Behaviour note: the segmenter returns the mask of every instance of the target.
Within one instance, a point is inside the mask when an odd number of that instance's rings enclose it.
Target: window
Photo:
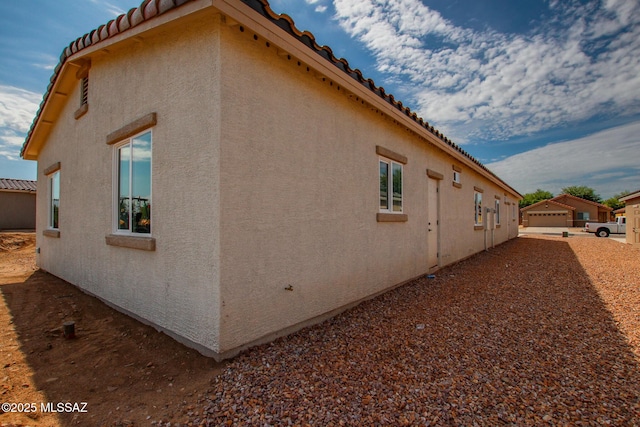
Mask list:
[[[151,234],[151,171],[152,149],[152,132],[149,130],[130,138],[115,146],[115,162],[117,182],[115,199],[116,211],[116,223],[115,228],[118,233]]]
[[[589,220],[589,212],[578,212],[577,215],[577,220]]]
[[[483,224],[482,200],[482,192],[476,190],[474,193],[474,217],[475,225],[478,226],[482,226]]]
[[[60,194],[60,171],[58,170],[49,175],[49,209],[48,228],[57,230],[59,227],[59,216]]]
[[[380,158],[379,162],[380,190],[380,210],[385,212],[402,213],[402,181],[403,165],[387,159]]]
[[[500,201],[501,200],[497,199],[495,201],[495,225],[500,225]]]
[[[461,175],[462,169],[456,165],[452,165],[453,170],[452,181],[452,185],[457,188],[461,188],[462,187],[461,180]]]

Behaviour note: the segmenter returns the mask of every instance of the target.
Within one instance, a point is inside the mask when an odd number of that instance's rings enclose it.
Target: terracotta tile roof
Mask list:
[[[0,178],[0,191],[6,190],[13,191],[36,192],[37,188],[37,181],[25,180],[14,179]]]
[[[351,68],[347,60],[343,58],[336,58],[329,47],[318,45],[313,34],[307,31],[301,31],[296,27],[292,18],[285,14],[277,14],[271,8],[267,0],[238,0],[250,7],[308,47],[395,108],[399,110],[426,130],[497,179],[504,182],[480,162],[415,113],[392,95],[386,92],[384,88],[376,85],[372,79],[363,77],[361,70]],[[25,141],[21,152],[23,156],[28,141],[44,106],[49,97],[53,86],[65,61],[71,56],[85,48],[99,43],[104,40],[126,31],[144,22],[194,0],[144,0],[141,5],[88,33],[72,42],[63,52],[57,65],[38,112]]]
[[[521,209],[523,212],[531,209],[532,208],[539,206],[543,204],[551,203],[552,204],[561,207],[565,209],[575,210],[576,208],[572,206],[561,203],[553,199],[547,199],[540,201],[528,206]]]
[[[608,206],[592,201],[568,194],[565,193],[557,196],[551,199],[550,200],[558,202],[558,200],[565,199],[567,199],[584,202],[590,204],[597,206],[599,208],[611,211],[614,210]],[[566,200],[564,201],[566,204]]]

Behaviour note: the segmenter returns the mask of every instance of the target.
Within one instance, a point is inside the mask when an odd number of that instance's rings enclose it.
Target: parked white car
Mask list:
[[[590,222],[585,224],[584,231],[588,232],[593,233],[598,237],[607,237],[611,234],[626,234],[626,217],[618,217],[615,222],[601,223],[592,223]]]

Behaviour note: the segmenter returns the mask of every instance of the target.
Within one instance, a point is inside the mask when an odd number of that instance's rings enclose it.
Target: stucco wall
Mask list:
[[[576,208],[573,212],[573,223],[568,226],[579,227],[583,227],[586,222],[606,222],[610,219],[603,213],[601,218],[598,212],[598,206],[591,203],[581,201],[574,198],[565,197],[556,199],[559,202]],[[584,220],[578,219],[578,213],[584,213],[589,212],[589,220]]]
[[[626,213],[626,241],[627,243],[640,246],[640,197],[634,197],[636,198],[629,199],[625,201]]]
[[[517,236],[517,217],[511,211],[518,201],[462,162],[449,156],[336,84],[322,79],[313,70],[232,22],[222,24],[219,16],[208,15],[152,35],[146,34],[92,55],[89,76],[89,111],[77,121],[73,116],[80,94],[73,92],[38,159],[39,182],[45,183],[44,169],[60,161],[60,237],[38,236],[40,267],[200,347],[226,354],[283,330],[296,327],[430,271],[427,206],[429,202],[429,169],[439,176],[439,267],[444,266]],[[106,245],[104,237],[113,233],[113,147],[104,143],[108,134],[152,112],[157,113],[157,125],[153,127],[152,237],[156,240],[155,252]],[[378,222],[379,172],[377,145],[408,157],[403,174],[403,206],[407,222]],[[493,208],[496,197],[501,200],[502,223],[492,231],[474,227],[474,187],[482,190],[485,207]],[[38,194],[38,230],[47,227],[46,193]],[[461,187],[452,186],[452,167],[461,169]]]
[[[469,168],[462,167],[462,189],[452,186],[452,166],[459,163],[347,93],[337,84],[324,81],[306,66],[238,27],[224,27],[221,48],[222,78],[221,165],[221,281],[222,309],[220,349],[227,351],[377,293],[428,271],[427,258],[427,168],[441,173],[440,241],[441,265],[452,263],[484,249],[487,234],[490,242],[497,244],[517,235],[517,225],[511,212],[515,198],[505,199],[503,190],[485,180]],[[397,223],[377,222],[379,187],[377,144],[408,157],[403,176],[403,206],[409,221]],[[502,223],[492,236],[483,230],[473,230],[474,186],[484,189],[485,206],[492,207],[496,195],[502,200]]]
[[[47,181],[42,171],[55,162],[61,162],[60,209],[60,238],[54,238],[41,235],[47,225],[46,192],[38,193],[38,246],[41,250],[38,261],[42,268],[143,319],[195,343],[216,350],[219,296],[218,171],[219,128],[218,123],[218,27],[207,17],[182,26],[179,32],[146,35],[123,46],[117,46],[93,56],[89,77],[89,111],[77,121],[72,115],[79,105],[78,87],[69,100],[38,159],[38,177],[41,183]],[[108,134],[151,112],[156,112],[158,123],[153,129],[152,220],[152,237],[156,239],[156,251],[145,251],[107,245],[104,237],[113,232],[113,147],[105,143]]]
[[[36,205],[36,193],[20,192],[0,191],[0,230],[13,229],[35,229]]]

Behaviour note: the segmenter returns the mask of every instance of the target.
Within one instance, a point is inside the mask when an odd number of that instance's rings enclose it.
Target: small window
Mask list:
[[[482,193],[478,191],[474,191],[474,217],[475,225],[478,226],[482,226],[483,224],[482,200]]]
[[[115,228],[118,233],[145,234],[151,234],[151,186],[152,132],[150,130],[127,139],[115,147],[115,162],[117,182],[115,199],[116,203],[116,223]]]
[[[380,191],[380,211],[394,213],[402,213],[403,209],[403,201],[402,196],[403,190],[402,183],[403,165],[399,163],[386,159],[380,158],[379,163]]]
[[[501,200],[497,199],[495,201],[495,223],[496,225],[500,225],[500,201]]]
[[[578,212],[577,215],[577,219],[580,220],[589,220],[589,212]]]
[[[462,169],[460,168],[455,165],[452,166],[453,170],[453,174],[452,181],[453,186],[457,188],[461,188],[462,187],[461,182],[461,175]]]
[[[48,228],[57,230],[59,227],[59,220],[60,192],[60,171],[58,170],[49,175],[49,215]]]

